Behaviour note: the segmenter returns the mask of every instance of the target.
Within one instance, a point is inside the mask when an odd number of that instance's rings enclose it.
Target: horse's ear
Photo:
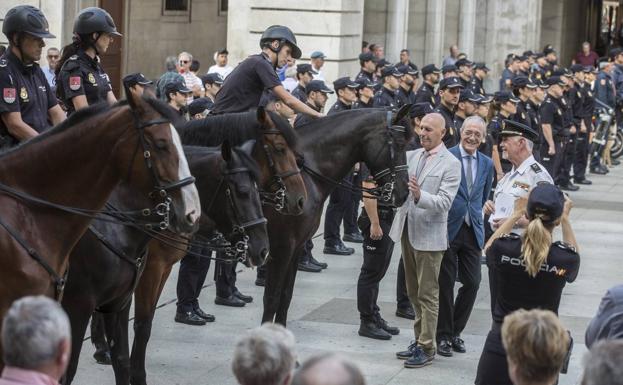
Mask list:
[[[256,113],[257,120],[259,124],[263,127],[267,127],[270,126],[270,118],[267,111],[266,111],[264,107],[261,106],[257,108]]]
[[[230,144],[228,140],[225,140],[221,145],[221,151],[222,157],[228,164],[232,159],[232,149]]]
[[[396,124],[407,115],[410,111],[412,105],[410,104],[404,104],[398,111],[395,115],[392,120],[392,124]]]
[[[143,112],[144,110],[143,103],[144,103],[139,94],[135,92],[133,92],[127,84],[124,84],[125,93],[128,101],[128,103],[131,109],[139,113]]]
[[[256,140],[252,139],[243,143],[240,147],[241,150],[246,154],[250,156],[252,156],[252,153],[256,143]]]

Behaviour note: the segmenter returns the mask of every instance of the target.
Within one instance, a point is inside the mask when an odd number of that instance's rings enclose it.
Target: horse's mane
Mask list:
[[[234,146],[243,144],[247,140],[254,139],[259,140],[261,134],[260,125],[257,120],[256,111],[245,112],[211,116],[202,119],[190,121],[185,123],[179,127],[180,134],[183,144],[203,146],[214,146],[222,144],[226,139]],[[290,148],[295,148],[297,144],[297,134],[288,122],[276,113],[270,111],[266,111],[276,127],[283,135]]]
[[[243,166],[249,169],[251,176],[257,183],[260,179],[260,170],[259,166],[255,160],[248,154],[244,152],[241,148],[237,146],[233,146],[232,150],[237,154],[241,161]],[[184,145],[183,148],[185,155],[194,155],[198,156],[205,155],[218,154],[221,160],[221,147],[206,147],[198,146]]]

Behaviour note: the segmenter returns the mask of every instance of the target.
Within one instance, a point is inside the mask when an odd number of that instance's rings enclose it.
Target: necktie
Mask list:
[[[421,173],[422,172],[428,158],[429,154],[427,151],[423,151],[420,158],[416,172],[415,176],[417,177],[415,178],[419,178]]]
[[[472,157],[473,158],[471,155],[467,155],[467,166],[465,171],[467,187],[468,191],[468,195],[471,195],[473,184],[472,161]],[[466,213],[465,217],[465,221],[468,226],[471,226],[471,223],[469,215],[469,207]]]

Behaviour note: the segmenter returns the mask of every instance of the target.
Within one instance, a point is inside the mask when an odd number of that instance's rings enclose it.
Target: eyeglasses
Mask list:
[[[47,58],[52,59],[59,59],[60,57],[60,55],[48,55]]]
[[[474,137],[477,139],[481,139],[482,137],[482,133],[478,131],[466,130],[461,133],[467,137]]]
[[[184,65],[182,64],[187,64],[190,62],[187,60],[180,60],[180,64]]]

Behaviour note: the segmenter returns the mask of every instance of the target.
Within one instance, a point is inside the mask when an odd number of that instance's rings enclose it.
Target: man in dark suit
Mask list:
[[[474,305],[481,278],[480,256],[484,241],[484,232],[482,210],[490,191],[493,178],[493,163],[491,159],[477,150],[486,134],[486,126],[484,120],[477,116],[471,116],[464,121],[460,131],[460,143],[448,150],[461,161],[462,168],[460,185],[448,215],[448,236],[450,244],[443,257],[439,277],[439,312],[437,332],[437,353],[443,356],[452,356],[452,351],[462,353],[466,352],[464,343],[460,336],[466,325]],[[454,285],[458,272],[459,280],[462,284],[455,301],[454,296]]]

